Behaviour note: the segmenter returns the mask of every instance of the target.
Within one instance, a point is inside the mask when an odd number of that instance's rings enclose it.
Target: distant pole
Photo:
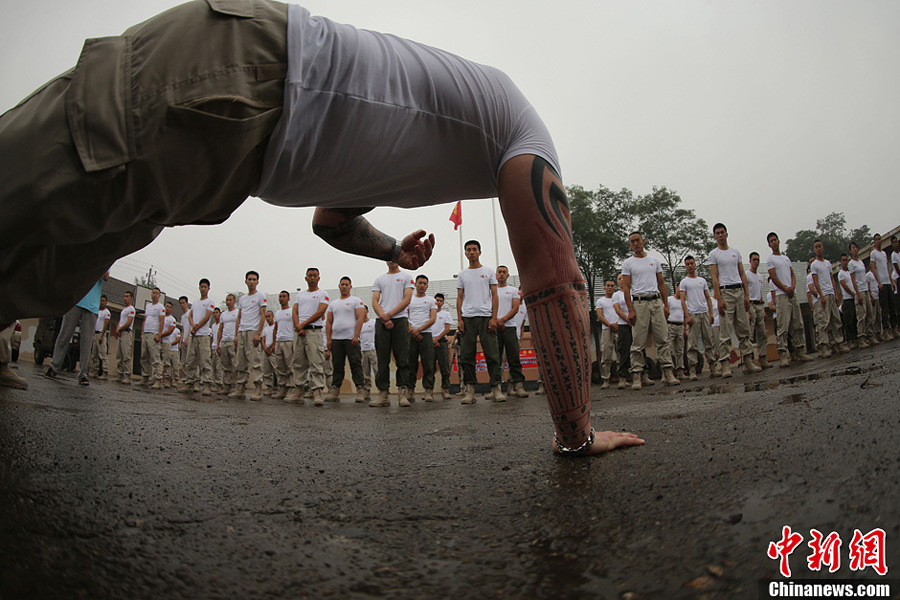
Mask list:
[[[463,238],[463,230],[461,222],[458,229],[459,237],[459,252],[458,252],[460,263],[460,271],[464,270],[464,263],[463,259],[464,255]]]
[[[498,241],[496,219],[495,206],[494,199],[491,200],[492,210],[492,217],[493,231],[495,251],[495,260],[494,264],[495,268],[499,265],[499,258]]]

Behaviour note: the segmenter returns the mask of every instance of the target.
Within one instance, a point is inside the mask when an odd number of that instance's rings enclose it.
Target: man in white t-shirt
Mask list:
[[[894,337],[900,337],[900,286],[897,282],[900,277],[900,240],[895,234],[890,237],[891,248],[889,270],[890,270],[893,289],[891,296],[893,307],[893,314],[895,319],[892,323]]]
[[[431,329],[436,320],[437,310],[437,304],[433,297],[426,295],[429,282],[427,275],[419,274],[415,280],[415,292],[407,308],[409,339],[409,377],[407,384],[409,399],[414,400],[414,395],[418,365],[421,359],[423,378],[424,400],[431,403],[434,399],[433,392],[435,381],[434,367],[435,363]]]
[[[789,331],[794,352],[793,359],[800,362],[807,362],[813,360],[806,352],[806,346],[803,322],[799,301],[795,293],[796,285],[796,280],[789,257],[780,252],[780,241],[776,232],[770,232],[767,236],[767,243],[772,251],[766,265],[769,277],[770,285],[774,290],[776,307],[778,317],[776,322],[777,328],[776,337],[781,367],[790,367],[792,358],[788,346],[788,337]]]
[[[696,259],[688,254],[684,260],[687,276],[681,280],[679,286],[687,312],[685,316],[685,322],[688,328],[688,347],[687,356],[689,380],[698,380],[697,366],[699,362],[699,351],[698,338],[702,337],[705,358],[710,370],[710,378],[718,375],[717,348],[718,338],[714,336],[712,327],[715,322],[716,311],[709,293],[709,287],[706,279],[696,276]]]
[[[618,318],[617,324],[616,341],[617,371],[618,384],[617,389],[625,389],[631,378],[631,367],[630,350],[632,343],[632,327],[628,320],[628,307],[622,290],[624,278],[620,272],[616,279],[618,290],[612,295],[615,302],[614,309]],[[647,378],[646,383],[653,385],[652,379]]]
[[[262,358],[261,335],[265,322],[265,316],[267,309],[267,299],[265,294],[257,289],[260,275],[255,271],[248,271],[244,278],[249,292],[238,299],[237,343],[235,368],[236,374],[236,388],[228,397],[244,399],[247,384],[254,386],[254,392],[248,397],[252,401],[262,400]]]
[[[814,311],[817,345],[820,357],[827,358],[834,352],[844,353],[848,350],[843,336],[841,319],[835,292],[832,265],[824,256],[824,243],[817,239],[813,246],[815,257],[810,266],[812,281],[818,300]]]
[[[180,363],[178,359],[178,347],[180,336],[177,319],[172,314],[172,310],[174,306],[173,301],[166,301],[165,306],[166,314],[163,326],[162,353],[164,387],[170,387],[174,386],[178,376]]]
[[[600,371],[602,382],[601,389],[609,389],[609,380],[611,376],[611,363],[616,360],[616,333],[618,329],[618,316],[615,310],[616,301],[613,297],[616,290],[615,284],[612,280],[605,282],[604,291],[605,295],[597,299],[595,306],[597,318],[601,325],[601,337],[600,350],[601,354]]]
[[[261,333],[262,363],[263,383],[263,394],[271,396],[274,392],[274,360],[275,341],[274,332],[274,312],[267,309],[265,318],[266,322]]]
[[[160,289],[155,286],[151,292],[151,303],[146,306],[142,328],[141,343],[141,366],[142,380],[139,385],[149,386],[153,389],[160,389],[162,377],[162,334],[165,317],[165,306],[159,302],[161,294]]]
[[[292,400],[288,401],[287,396],[293,389],[294,385],[292,372],[294,333],[292,310],[290,306],[290,295],[288,291],[282,289],[278,298],[280,309],[274,312],[274,350],[273,354],[274,362],[274,369],[278,388],[271,398],[276,399],[281,399],[287,402],[293,402],[297,401],[296,394],[292,395]]]
[[[398,263],[387,261],[388,272],[377,277],[373,285],[372,296],[373,309],[377,317],[375,328],[375,340],[378,365],[375,382],[380,395],[369,402],[369,406],[378,407],[389,407],[390,363],[392,354],[396,365],[395,383],[398,389],[398,402],[402,405],[409,401],[409,341],[407,309],[413,294],[414,282],[411,274],[400,269]]]
[[[182,338],[180,344],[179,353],[180,362],[183,370],[187,360],[187,354],[189,345],[190,333],[190,308],[189,301],[187,296],[179,296],[179,302],[182,312],[181,322]]]
[[[873,237],[873,248],[870,254],[870,269],[876,279],[876,284],[879,288],[877,297],[879,301],[879,307],[877,311],[881,319],[881,323],[879,336],[882,341],[892,341],[894,337],[891,332],[893,325],[897,318],[894,314],[894,308],[892,300],[893,288],[890,272],[893,268],[888,258],[887,253],[882,250],[882,237],[877,232]]]
[[[867,285],[871,303],[868,311],[866,324],[867,334],[870,339],[874,340],[876,344],[881,343],[882,339],[882,325],[880,295],[881,287],[875,275],[871,270],[866,273]]]
[[[226,297],[226,308],[221,313],[220,321],[221,325],[218,335],[217,351],[220,357],[220,364],[224,386],[222,393],[229,396],[236,387],[234,383],[236,376],[235,368],[237,341],[236,337],[238,312],[236,296],[230,293]]]
[[[364,395],[362,401],[367,402],[371,401],[371,392],[373,384],[373,379],[377,369],[377,354],[375,344],[375,320],[370,318],[368,306],[364,306],[365,312],[364,321],[360,333],[360,345],[363,379],[363,383]]]
[[[477,383],[476,363],[477,344],[480,339],[490,381],[492,401],[503,402],[507,400],[501,389],[502,372],[496,335],[499,298],[497,292],[497,278],[494,270],[480,263],[481,249],[480,241],[470,240],[464,244],[464,250],[469,266],[459,273],[457,281],[457,303],[458,333],[461,337],[460,362],[463,369],[463,383],[465,387],[465,394],[461,402],[466,405],[476,403],[475,390]]]
[[[677,380],[687,379],[685,363],[685,341],[687,325],[686,320],[688,315],[684,300],[684,294],[677,286],[673,294],[667,297],[668,310],[667,325],[667,332],[668,342],[671,349],[673,366]]]
[[[93,342],[91,350],[91,362],[89,374],[99,379],[108,379],[108,356],[107,333],[110,322],[110,312],[107,307],[108,300],[106,295],[101,295],[100,300],[100,308],[98,312],[93,334]]]
[[[437,309],[435,322],[431,329],[432,340],[436,364],[441,375],[441,382],[442,398],[446,400],[451,398],[449,390],[450,386],[449,345],[447,337],[452,325],[452,317],[448,311],[443,310],[445,298],[443,293],[437,293],[434,297]]]
[[[751,305],[748,291],[747,280],[739,250],[729,247],[727,229],[723,223],[717,223],[712,227],[717,247],[710,252],[708,260],[712,282],[713,295],[717,298],[720,316],[724,321],[720,329],[719,352],[719,360],[722,377],[730,377],[732,373],[730,367],[730,358],[732,347],[732,331],[737,336],[745,373],[753,373],[762,370],[752,360],[753,347],[750,342],[750,330],[749,313]]]
[[[360,336],[365,316],[364,304],[357,296],[351,296],[352,282],[349,277],[345,276],[340,279],[339,286],[340,297],[330,302],[326,314],[326,330],[327,346],[332,355],[332,377],[330,390],[324,401],[338,402],[341,387],[344,379],[346,361],[350,364],[351,376],[357,392],[357,401],[362,401],[365,395],[361,361]]]
[[[133,366],[132,354],[133,350],[133,326],[136,310],[133,305],[133,295],[130,290],[123,293],[123,301],[125,306],[120,313],[119,321],[112,334],[117,340],[116,358],[117,362],[117,373],[120,378],[120,383],[130,384]]]
[[[210,352],[211,356],[210,360],[213,390],[213,394],[222,394],[224,390],[224,383],[222,375],[221,362],[221,357],[218,351],[219,332],[221,328],[221,309],[215,306],[210,324]]]
[[[863,262],[858,256],[860,248],[856,242],[850,242],[849,246],[850,254],[850,259],[848,263],[848,268],[852,281],[855,302],[857,335],[857,348],[867,348],[878,343],[875,339],[868,337],[868,320],[872,307],[871,296],[868,290],[867,271]]]
[[[524,388],[525,378],[522,369],[519,342],[517,333],[516,320],[521,302],[521,294],[517,288],[507,285],[509,274],[508,267],[500,265],[496,271],[498,303],[497,322],[498,355],[502,375],[504,356],[508,365],[509,374],[507,390],[507,395],[514,397],[529,397]]]
[[[185,375],[184,380],[178,391],[182,393],[189,393],[200,390],[203,396],[208,397],[212,395],[212,386],[211,333],[210,323],[215,307],[215,301],[207,296],[211,287],[209,279],[203,278],[199,281],[198,287],[201,297],[193,302],[187,314],[189,329],[183,334],[189,337],[188,342],[188,349],[184,369]]]
[[[762,274],[758,271],[760,263],[760,255],[754,251],[749,254],[750,271],[745,273],[750,304],[749,316],[751,335],[751,344],[756,348],[757,364],[760,368],[768,368],[772,365],[768,364],[767,355],[768,336],[766,330],[766,303],[763,298],[762,288],[763,280]]]
[[[628,320],[633,326],[633,338],[631,349],[632,390],[640,390],[642,386],[642,379],[649,381],[649,377],[642,373],[645,363],[644,354],[648,333],[656,347],[658,356],[663,372],[663,381],[669,385],[679,385],[680,381],[673,375],[673,366],[667,332],[668,305],[665,300],[668,295],[660,264],[658,260],[648,255],[644,249],[644,241],[641,233],[635,231],[627,238],[633,255],[624,261],[622,266],[623,282],[623,290],[628,308]]]
[[[849,270],[849,256],[841,253],[840,260],[841,267],[837,274],[837,290],[841,295],[841,302],[839,309],[841,313],[841,317],[844,340],[849,349],[857,346],[857,342],[858,334],[856,326],[856,305],[853,278]]]
[[[319,288],[320,273],[318,268],[311,267],[306,269],[305,278],[307,289],[297,292],[292,312],[295,333],[292,365],[294,388],[288,394],[284,401],[295,402],[303,398],[302,386],[307,385],[315,405],[320,405],[324,402],[323,395],[325,384],[325,354],[322,339],[324,332],[324,316],[330,300],[326,291]]]

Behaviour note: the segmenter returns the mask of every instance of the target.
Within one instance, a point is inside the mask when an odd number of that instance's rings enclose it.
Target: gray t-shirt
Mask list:
[[[467,199],[496,197],[499,170],[506,161],[520,154],[540,155],[560,174],[557,156],[549,132],[529,102],[503,72],[403,38],[355,28],[312,15],[300,6],[288,5],[288,71],[285,83],[284,111],[267,148],[261,180],[255,195],[270,203],[282,206],[366,207],[373,206],[417,207]]]

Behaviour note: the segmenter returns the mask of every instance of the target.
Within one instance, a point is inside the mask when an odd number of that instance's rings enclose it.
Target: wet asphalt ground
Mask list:
[[[851,572],[848,548],[854,531],[885,530],[888,578],[900,572],[900,340],[827,360],[725,380],[705,378],[670,389],[658,384],[639,392],[593,389],[595,428],[635,430],[648,444],[590,458],[566,459],[550,452],[551,425],[543,396],[462,407],[457,399],[374,410],[351,399],[321,407],[289,405],[268,398],[259,403],[225,400],[203,404],[170,391],[154,394],[108,382],[80,388],[72,377],[50,382],[28,363],[19,367],[30,383],[29,391],[0,388],[0,598],[605,598],[756,598],[760,578],[778,578],[778,562],[767,557],[768,542],[780,540],[784,524],[805,537],[789,561],[795,577],[880,579],[871,568]],[[810,528],[841,535],[841,571],[832,575],[812,573],[806,564]]]

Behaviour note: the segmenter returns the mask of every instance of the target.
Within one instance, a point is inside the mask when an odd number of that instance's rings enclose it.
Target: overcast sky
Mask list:
[[[747,256],[754,249],[766,256],[765,234],[774,228],[784,241],[831,211],[844,211],[851,228],[866,224],[878,232],[898,225],[900,57],[900,3],[892,1],[777,0],[744,2],[600,1],[478,1],[325,0],[304,3],[311,12],[359,27],[398,34],[505,70],[535,106],[554,136],[566,185],[627,187],[636,194],[648,193],[654,185],[672,188],[708,223],[726,222],[732,244]],[[243,272],[252,268],[261,272],[260,289],[268,292],[299,287],[307,264],[321,267],[324,287],[335,288],[340,275],[350,275],[357,285],[370,285],[384,264],[339,253],[311,235],[311,209],[276,208],[251,198],[223,226],[168,229],[150,246],[116,263],[112,275],[128,280],[153,265],[166,294],[194,293],[197,279],[206,276],[214,282],[212,296],[220,300],[226,291],[243,289]],[[9,109],[48,79],[74,66],[85,38],[112,35],[177,3],[165,0],[4,1],[0,21],[0,111]],[[398,237],[420,226],[436,233],[436,255],[423,271],[435,279],[449,278],[460,269],[459,236],[448,219],[452,204],[422,210],[379,209],[370,214],[373,224]],[[463,236],[482,239],[484,264],[496,265],[489,199],[463,202]],[[501,220],[498,258],[516,271]]]

